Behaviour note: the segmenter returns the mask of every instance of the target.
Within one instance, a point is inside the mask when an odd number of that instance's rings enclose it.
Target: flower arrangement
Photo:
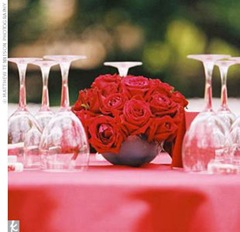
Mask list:
[[[188,103],[184,96],[179,92],[174,90],[172,86],[157,79],[152,79],[141,76],[135,76],[129,75],[125,77],[121,77],[116,74],[113,75],[108,74],[98,76],[92,84],[90,88],[79,91],[78,99],[72,107],[72,110],[83,124],[91,146],[99,153],[104,153],[109,152],[114,153],[118,153],[123,142],[131,135],[136,135],[144,137],[149,143],[153,142],[171,144],[175,140],[178,130],[178,126],[181,121],[184,110]]]

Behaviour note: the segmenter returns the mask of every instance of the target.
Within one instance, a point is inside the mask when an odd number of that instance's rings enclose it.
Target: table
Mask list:
[[[114,166],[104,160],[96,159],[95,155],[91,155],[90,166],[88,170],[83,172],[61,173],[34,171],[25,171],[21,173],[9,172],[9,203],[9,220],[20,220],[21,226],[21,231],[32,232],[69,232],[73,231],[88,232],[196,232],[234,232],[240,231],[240,175],[218,175],[196,174],[187,173],[181,168],[170,168],[171,158],[163,152],[150,164],[137,168]],[[187,112],[186,126],[187,129],[198,112]]]
[[[89,170],[78,173],[55,173],[36,171],[25,171],[21,173],[9,173],[9,220],[20,220],[21,226],[21,232],[70,232],[74,231],[85,232],[181,232],[234,232],[240,231],[240,175],[214,175],[185,173],[181,168],[171,170],[169,158],[166,154],[161,154],[151,163],[139,168],[124,167],[114,166],[103,160],[97,160],[92,154]]]

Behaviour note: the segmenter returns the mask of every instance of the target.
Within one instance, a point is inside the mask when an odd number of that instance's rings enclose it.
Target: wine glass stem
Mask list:
[[[227,104],[228,99],[227,88],[227,77],[228,67],[222,66],[224,67],[220,67],[221,83],[221,108],[223,109],[227,109],[228,107],[228,102]]]
[[[42,68],[44,67],[41,68],[42,74],[43,87],[42,92],[42,101],[40,110],[48,110],[49,108],[49,98],[48,83],[48,79],[49,75],[50,67],[46,67]]]
[[[19,94],[19,107],[23,109],[26,107],[26,89],[25,80],[27,64],[18,64],[19,78],[20,85]]]
[[[118,71],[120,76],[124,77],[127,76],[128,72],[128,68],[122,67],[118,67]]]
[[[203,65],[204,65],[205,77],[205,93],[206,109],[204,110],[208,111],[212,111],[212,75],[214,64],[213,62],[204,62]]]
[[[62,77],[62,81],[61,98],[61,102],[60,104],[61,108],[68,108],[70,104],[69,102],[69,98],[68,81],[68,77],[70,65],[70,63],[62,63],[61,65],[60,63]]]

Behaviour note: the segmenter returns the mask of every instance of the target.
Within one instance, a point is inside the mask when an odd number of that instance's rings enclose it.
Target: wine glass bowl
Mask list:
[[[57,61],[60,66],[62,77],[62,84],[60,110],[53,116],[43,131],[40,143],[40,148],[42,160],[42,169],[46,171],[61,171],[65,172],[85,170],[88,165],[89,153],[89,149],[88,140],[83,126],[81,122],[77,117],[71,110],[69,99],[68,81],[68,77],[70,66],[73,61],[86,58],[85,56],[65,55],[55,55],[51,56],[44,56],[44,59]]]
[[[226,126],[222,120],[211,113],[207,113],[201,116],[198,120],[193,121],[189,129],[186,133],[184,137],[183,144],[183,165],[185,170],[191,172],[205,172],[208,167],[208,163],[215,158],[217,152],[223,150],[227,146],[228,146],[226,138]]]
[[[111,66],[117,68],[120,76],[124,77],[127,76],[128,72],[128,70],[132,67],[138,66],[142,65],[142,62],[134,61],[125,61],[120,62],[104,62],[104,65],[107,66]]]
[[[81,123],[77,117],[73,117],[72,112],[68,111],[58,113],[49,121],[48,125],[44,128],[41,141],[40,146],[42,157],[42,161],[43,169],[49,171],[71,171],[82,170],[86,168],[88,161],[89,149],[86,135],[83,127]]]
[[[240,115],[238,115],[235,120],[232,124],[230,129],[230,133],[233,143],[233,164],[235,164],[238,168],[238,173],[240,173]],[[235,64],[240,64],[240,57],[231,57],[230,61],[231,60],[235,62]]]

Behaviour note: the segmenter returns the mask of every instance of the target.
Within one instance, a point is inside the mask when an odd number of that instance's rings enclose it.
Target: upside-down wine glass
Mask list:
[[[51,67],[58,64],[58,62],[49,60],[40,60],[32,62],[32,64],[39,66],[41,70],[42,76],[42,97],[41,106],[37,113],[36,113],[35,117],[37,120],[42,129],[45,127],[53,116],[54,114],[52,110],[50,108],[49,101],[49,97],[48,82],[49,74]]]
[[[17,58],[9,58],[8,61],[16,64],[18,68],[19,76],[19,104],[17,110],[9,117],[8,122],[8,155],[13,155],[17,156],[17,161],[23,163],[24,168],[40,168],[40,158],[38,149],[41,135],[41,129],[33,115],[29,111],[27,108],[26,97],[26,90],[25,79],[26,75],[27,65],[32,62],[40,59],[41,58],[29,57],[21,57]]]
[[[233,166],[233,161],[232,163],[235,147],[233,138],[235,138],[234,135],[234,130],[232,134],[231,129],[231,128],[236,118],[236,116],[230,109],[228,105],[227,82],[227,77],[229,68],[237,63],[238,62],[232,58],[234,57],[231,57],[231,58],[219,60],[215,62],[215,65],[219,67],[220,72],[221,82],[221,103],[216,113],[218,117],[220,117],[229,130],[226,135],[229,139],[228,140],[229,143],[231,140],[231,146],[229,146],[224,149],[217,152],[214,159],[211,160],[208,165],[208,172],[211,173],[232,173],[236,172],[236,167]]]
[[[238,115],[232,125],[231,124],[230,134],[233,142],[232,151],[233,158],[232,163],[237,169],[238,173],[240,173],[240,116],[238,113]],[[230,59],[236,62],[236,64],[240,64],[240,57],[233,57]]]
[[[231,136],[233,140],[234,145],[237,147],[237,151],[239,158],[240,156],[240,115],[238,115],[233,123],[231,127]],[[240,64],[240,57],[232,57],[232,60],[236,62],[236,64]]]
[[[228,144],[227,135],[228,129],[221,119],[217,115],[214,111],[212,107],[212,74],[215,62],[220,59],[226,58],[230,57],[227,55],[201,54],[197,55],[190,55],[186,57],[198,60],[202,62],[204,67],[205,75],[205,99],[206,105],[202,112],[199,113],[192,122],[184,137],[183,144],[182,152],[183,164],[185,170],[192,172],[207,172],[208,163],[214,158],[216,154],[225,149]]]
[[[107,66],[111,66],[117,68],[120,76],[124,77],[127,76],[128,72],[128,70],[132,67],[138,66],[142,65],[142,62],[132,61],[125,61],[121,62],[104,62],[104,65]]]
[[[63,55],[55,55],[53,56],[44,56],[44,59],[52,60],[57,61],[60,65],[62,79],[61,102],[60,108],[58,112],[52,118],[44,129],[42,135],[40,144],[40,148],[42,159],[42,169],[46,171],[77,171],[84,170],[88,167],[89,151],[89,147],[87,137],[83,126],[81,122],[71,110],[69,99],[68,81],[68,77],[70,66],[73,61],[86,58],[85,56]]]

